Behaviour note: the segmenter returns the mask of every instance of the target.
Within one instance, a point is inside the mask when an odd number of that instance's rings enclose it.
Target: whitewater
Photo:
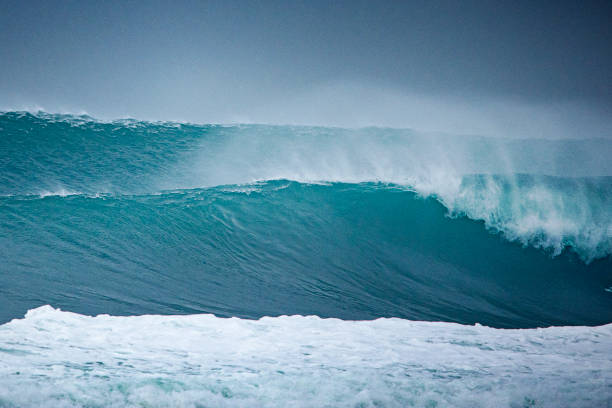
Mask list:
[[[604,407],[610,404],[612,325],[597,327],[564,327],[522,330],[505,330],[437,322],[415,322],[392,318],[369,321],[347,321],[309,316],[265,317],[259,320],[225,319],[211,315],[114,317],[106,315],[88,317],[43,306],[28,312],[25,318],[0,326],[0,353],[0,406],[95,407],[99,406],[270,407],[304,406],[379,407],[504,407]]]
[[[611,407],[612,401],[612,140],[589,135],[574,139],[492,138],[483,136],[428,133],[405,129],[248,125],[207,125],[132,120],[101,121],[87,116],[3,111],[0,124],[0,407],[264,406],[431,407]]]

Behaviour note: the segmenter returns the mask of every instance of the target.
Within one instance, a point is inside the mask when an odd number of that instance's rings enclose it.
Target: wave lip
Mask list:
[[[612,254],[612,177],[576,178],[566,178],[536,175],[517,174],[515,175],[474,175],[463,177],[456,186],[439,190],[431,194],[447,207],[451,216],[466,216],[475,220],[482,220],[488,228],[502,233],[507,239],[547,250],[553,255],[559,255],[567,247],[573,249],[587,263],[599,258],[604,258]]]
[[[0,398],[7,406],[170,406],[179,401],[182,406],[212,405],[217,406],[383,406],[387,407],[426,406],[484,407],[493,406],[582,407],[605,406],[612,398],[612,392],[606,380],[612,376],[612,325],[596,327],[561,327],[509,330],[449,323],[409,321],[395,318],[370,321],[347,321],[306,316],[263,317],[257,321],[215,317],[211,315],[114,317],[106,315],[88,317],[44,306],[29,311],[24,319],[16,319],[0,327]]]

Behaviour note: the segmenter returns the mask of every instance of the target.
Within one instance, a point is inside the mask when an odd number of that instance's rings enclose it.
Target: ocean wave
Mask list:
[[[448,323],[411,321],[394,318],[371,321],[348,321],[299,316],[264,317],[258,320],[226,319],[210,315],[117,317],[105,315],[88,317],[43,306],[28,312],[25,317],[0,326],[0,405],[8,407],[44,406],[56,407],[114,406],[119,407],[213,406],[232,407],[261,406],[267,407],[304,406],[368,407],[443,406],[466,407],[582,407],[605,406],[612,398],[608,380],[612,374],[612,362],[609,351],[612,346],[612,325],[596,327],[555,327],[533,330],[504,330]]]
[[[287,126],[241,125],[201,125],[167,122],[146,122],[129,119],[105,122],[86,116],[17,112],[0,113],[0,195],[38,195],[82,193],[86,195],[113,194],[156,194],[162,191],[231,185],[251,185],[256,182],[285,179],[306,183],[351,183],[380,182],[403,186],[425,197],[433,196],[447,207],[451,216],[459,215],[483,221],[489,229],[501,232],[506,238],[559,254],[567,247],[574,248],[586,262],[609,256],[612,249],[612,141],[603,139],[567,140],[525,140],[431,134],[408,130],[371,128],[357,129]]]

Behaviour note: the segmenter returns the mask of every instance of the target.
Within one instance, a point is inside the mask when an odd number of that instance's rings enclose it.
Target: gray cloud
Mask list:
[[[375,125],[511,135],[573,136],[610,134],[612,103],[612,49],[611,6],[604,2],[424,2],[324,1],[212,2],[151,2],[2,1],[0,5],[0,108],[41,106],[50,111],[86,111],[96,116],[217,122],[238,121],[324,124],[348,126]]]

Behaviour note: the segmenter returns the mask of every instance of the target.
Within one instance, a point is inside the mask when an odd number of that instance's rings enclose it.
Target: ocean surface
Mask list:
[[[102,121],[86,116],[17,112],[0,112],[0,407],[167,407],[288,407],[612,407],[612,140],[586,136],[573,140],[505,139],[378,128],[352,129],[256,125],[206,125],[128,120]]]

